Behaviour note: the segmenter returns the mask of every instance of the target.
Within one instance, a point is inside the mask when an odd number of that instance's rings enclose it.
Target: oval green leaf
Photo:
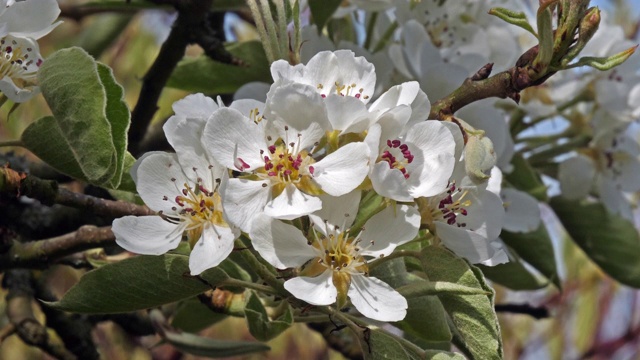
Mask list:
[[[549,203],[567,231],[576,244],[604,271],[619,282],[636,288],[640,288],[640,237],[637,230],[632,223],[615,214],[609,213],[602,204],[586,201],[569,200],[554,196]]]
[[[191,297],[210,289],[209,284],[214,286],[228,277],[223,270],[216,268],[205,271],[199,278],[189,276],[188,256],[172,254],[158,256],[138,256],[115,263],[105,265],[86,274],[58,302],[48,303],[48,305],[60,310],[78,313],[97,314],[121,313],[151,308]]]

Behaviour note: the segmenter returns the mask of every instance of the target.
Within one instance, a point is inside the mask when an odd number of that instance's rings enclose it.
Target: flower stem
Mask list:
[[[376,267],[388,261],[398,258],[410,256],[416,258],[420,259],[421,255],[420,251],[402,250],[396,250],[391,254],[368,263],[368,267],[369,271],[373,270]]]
[[[0,147],[24,147],[24,143],[20,140],[9,140],[5,141],[0,141]]]
[[[582,135],[570,140],[565,143],[537,153],[530,156],[528,159],[531,165],[534,166],[541,164],[557,156],[574,150],[577,148],[587,145],[591,139],[591,137],[586,135]]]
[[[245,281],[231,278],[230,278],[217,285],[223,287],[225,286],[246,288],[262,292],[267,294],[274,295],[279,295],[281,294],[272,288],[272,287]]]
[[[266,266],[262,264],[259,260],[251,251],[247,249],[239,252],[246,264],[252,268],[263,280],[280,295],[285,296],[288,294],[283,285],[283,282],[276,277]],[[245,236],[244,235],[237,239],[234,245],[238,248],[242,248],[246,247],[246,246],[241,239]]]
[[[365,49],[370,50],[372,39],[373,41],[373,31],[374,31],[378,16],[378,12],[373,12],[370,17],[369,22],[367,25],[367,28],[365,42],[363,46]]]

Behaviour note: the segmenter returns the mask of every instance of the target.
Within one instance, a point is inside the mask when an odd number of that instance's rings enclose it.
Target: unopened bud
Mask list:
[[[493,145],[490,139],[483,136],[474,135],[469,137],[464,151],[465,157],[465,169],[468,176],[473,180],[479,181],[488,179],[491,169],[496,165],[496,156]]]
[[[585,42],[591,39],[597,30],[599,26],[601,19],[600,11],[598,7],[593,7],[588,10],[586,14],[580,22],[578,36],[579,34],[579,41],[584,38]]]

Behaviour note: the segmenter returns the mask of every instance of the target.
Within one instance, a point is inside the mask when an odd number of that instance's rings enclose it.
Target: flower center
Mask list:
[[[30,43],[24,39],[19,39],[11,36],[7,36],[0,39],[0,78],[9,77],[14,80],[28,80],[35,77],[39,68],[43,61],[37,52],[32,48]]]
[[[210,189],[206,188],[201,177],[198,176],[196,181],[193,183],[186,182],[182,184],[178,184],[177,179],[171,178],[179,195],[172,197],[167,195],[163,196],[163,200],[171,202],[175,205],[171,209],[174,214],[161,214],[165,220],[174,223],[180,223],[185,224],[178,229],[187,232],[187,236],[190,242],[198,240],[205,225],[210,224],[227,227],[229,226],[224,219],[222,213],[221,198],[218,192],[218,188],[220,183],[220,179],[215,180],[216,184],[214,189]],[[194,167],[192,170],[198,175],[198,169]]]
[[[335,91],[337,95],[344,96],[352,96],[359,99],[369,99],[369,95],[363,94],[364,90],[362,87],[358,88],[357,84],[354,83],[349,85],[347,84],[342,84],[336,81],[334,84]],[[326,98],[327,94],[323,93],[324,87],[323,83],[319,83],[316,87],[320,92],[322,97]]]
[[[350,236],[349,228],[345,231],[340,231],[339,227],[332,228],[325,222],[325,231],[328,235],[319,234],[315,229],[312,229],[314,238],[308,242],[316,250],[317,256],[311,266],[303,270],[303,272],[311,272],[310,276],[318,275],[328,269],[336,273],[342,273],[350,275],[368,275],[368,271],[367,262],[361,254],[362,251],[367,249],[360,246],[362,240],[360,236],[361,232],[355,237]]]
[[[461,217],[468,216],[467,208],[473,203],[468,199],[464,199],[468,193],[468,190],[463,190],[457,187],[454,182],[449,188],[444,196],[445,197],[435,197],[431,203],[431,215],[433,220],[445,222],[450,225],[455,225],[459,227],[467,227],[466,223],[461,221]]]
[[[400,171],[407,180],[410,176],[410,175],[406,167],[409,164],[413,162],[414,157],[409,149],[407,144],[402,143],[400,140],[396,139],[397,140],[387,140],[387,147],[382,153],[378,161],[387,161],[391,169],[396,169]]]

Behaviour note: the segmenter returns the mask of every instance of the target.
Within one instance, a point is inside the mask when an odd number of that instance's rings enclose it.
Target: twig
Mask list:
[[[67,360],[75,360],[76,356],[66,349],[57,337],[50,337],[47,328],[38,322],[33,312],[32,308],[33,294],[31,274],[29,270],[19,269],[7,271],[4,277],[2,286],[8,290],[6,298],[6,313],[9,320],[15,327],[17,335],[27,344],[38,347],[47,353],[58,359]]]
[[[119,6],[112,6],[100,5],[94,6],[82,5],[60,4],[60,17],[71,19],[77,22],[81,22],[85,17],[105,13],[112,13],[133,14],[143,9],[135,6],[129,6],[125,7]]]
[[[81,251],[106,245],[115,241],[115,237],[110,227],[98,227],[90,225],[86,225],[79,228],[77,231],[53,238],[24,243],[14,242],[8,250],[0,255],[0,271],[15,268],[44,268],[48,266],[50,262],[65,256]]]
[[[61,311],[48,306],[43,306],[42,310],[46,318],[46,326],[52,329],[54,329],[69,350],[71,352],[80,359],[87,360],[98,360],[100,356],[91,337],[92,325],[87,319],[87,315],[71,314],[66,314]],[[46,301],[59,301],[46,286],[45,281],[38,281],[36,285],[36,295],[38,299]]]
[[[548,318],[550,315],[548,309],[544,307],[535,307],[525,304],[496,304],[494,307],[496,312],[508,313],[519,314],[523,314],[528,315],[536,319],[541,319]]]
[[[465,81],[460,87],[444,98],[437,101],[432,105],[429,119],[433,119],[444,120],[450,117],[458,110],[471,103],[484,99],[493,97],[502,98],[511,98],[518,104],[520,97],[519,92],[531,86],[540,85],[555,72],[550,71],[535,79],[531,79],[528,74],[528,67],[536,56],[538,52],[538,47],[534,46],[522,55],[518,60],[515,66],[509,69],[487,78],[486,77],[492,68],[488,65],[484,65],[475,75]]]
[[[22,172],[18,172],[7,167],[0,168],[0,196],[4,195],[11,198],[16,198],[22,195],[39,200],[42,203],[49,206],[55,203],[68,206],[84,209],[92,212],[97,215],[112,217],[119,217],[127,215],[150,215],[154,213],[147,207],[121,201],[115,201],[103,199],[88,195],[72,192],[63,188],[59,188],[55,181],[44,180]]]
[[[162,45],[158,56],[144,77],[138,101],[132,113],[131,124],[129,132],[129,151],[135,156],[138,152],[137,148],[158,108],[157,103],[161,93],[175,67],[182,58],[186,48],[190,42],[192,34],[197,27],[202,25],[213,0],[186,0],[179,2],[162,0],[154,3],[174,4],[178,12],[178,16],[167,39]]]

